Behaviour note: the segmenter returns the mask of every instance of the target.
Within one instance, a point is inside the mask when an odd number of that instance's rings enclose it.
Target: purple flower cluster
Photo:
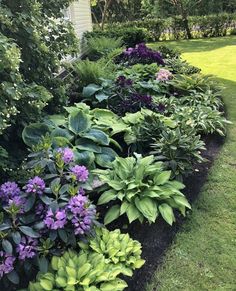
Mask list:
[[[45,225],[50,229],[55,230],[64,228],[65,224],[67,223],[66,212],[64,209],[59,209],[55,211],[55,214],[50,208],[47,212],[46,216],[44,220]]]
[[[2,184],[0,188],[0,198],[2,201],[7,202],[10,200],[8,199],[13,199],[13,198],[18,196],[20,193],[20,189],[16,183],[14,182],[7,182],[3,184]]]
[[[124,76],[119,76],[116,81],[116,84],[123,88],[127,87],[132,86],[133,82],[131,79],[128,79]]]
[[[58,153],[62,154],[61,155],[61,157],[63,161],[65,164],[69,164],[70,162],[74,161],[74,155],[73,151],[69,148],[63,148],[65,149],[60,148],[59,150],[58,148]]]
[[[42,195],[44,191],[46,186],[45,187],[45,183],[44,180],[37,176],[29,180],[27,184],[24,188],[26,191],[26,193],[32,193],[40,195]]]
[[[80,182],[85,182],[87,181],[89,176],[89,172],[85,166],[81,166],[77,165],[71,168],[71,172],[74,176],[75,174],[76,179]]]
[[[0,279],[6,274],[11,273],[9,272],[13,271],[14,267],[13,265],[16,258],[14,257],[10,254],[8,254],[2,251],[0,251]]]
[[[20,244],[18,244],[16,248],[16,252],[18,253],[19,257],[19,259],[24,261],[24,260],[28,258],[32,258],[36,256],[38,243],[38,240],[27,236],[28,237],[22,237],[21,240]]]
[[[137,62],[142,63],[152,63],[156,62],[157,64],[164,65],[164,61],[160,53],[149,48],[144,44],[146,43],[140,43],[135,46],[135,48],[129,48],[125,51],[124,51],[123,55],[122,55],[125,60],[128,61],[131,59],[136,59],[136,64]]]
[[[95,220],[96,211],[94,206],[89,204],[89,201],[87,197],[80,194],[77,195],[71,198],[68,204],[67,209],[72,215],[72,219],[71,221],[74,227],[76,236],[77,235],[83,235],[88,232],[89,232],[93,223],[94,218]]]

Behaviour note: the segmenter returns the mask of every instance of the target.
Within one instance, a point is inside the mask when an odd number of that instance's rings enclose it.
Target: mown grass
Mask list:
[[[210,39],[174,42],[167,42],[170,47],[177,48],[183,52],[183,58],[192,64],[201,68],[204,74],[214,74],[217,78],[225,87],[223,94],[225,105],[226,103],[228,119],[234,123],[228,127],[228,133],[225,144],[222,149],[209,173],[208,179],[193,207],[192,213],[188,218],[181,231],[177,236],[173,244],[166,254],[163,265],[156,271],[151,282],[146,289],[148,291],[161,290],[165,291],[172,290],[189,290],[193,291],[210,290],[236,290],[236,37]]]

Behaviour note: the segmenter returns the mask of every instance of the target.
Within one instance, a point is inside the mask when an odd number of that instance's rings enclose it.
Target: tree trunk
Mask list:
[[[188,18],[187,17],[183,17],[183,24],[187,34],[188,39],[192,39],[192,36],[191,31],[189,27]]]

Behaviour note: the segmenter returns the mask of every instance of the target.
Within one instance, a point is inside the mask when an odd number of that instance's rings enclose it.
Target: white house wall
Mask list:
[[[91,11],[90,0],[77,0],[73,2],[70,7],[70,16],[71,20],[74,25],[75,31],[79,38],[81,38],[82,34],[87,31],[91,31],[92,29],[92,22]]]

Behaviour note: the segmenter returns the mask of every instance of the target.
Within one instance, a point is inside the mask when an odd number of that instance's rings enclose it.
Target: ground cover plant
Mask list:
[[[69,99],[61,114],[44,115],[39,122],[32,122],[24,127],[22,134],[22,140],[29,149],[29,155],[22,163],[20,176],[3,182],[0,187],[1,210],[0,223],[1,246],[0,257],[0,268],[1,286],[15,289],[24,288],[30,290],[122,290],[127,287],[125,276],[132,276],[134,271],[142,267],[144,261],[141,257],[141,244],[119,230],[111,231],[105,228],[104,224],[114,229],[115,224],[153,223],[163,220],[171,226],[180,214],[184,216],[191,207],[183,192],[185,187],[182,180],[192,172],[199,163],[203,163],[202,151],[206,148],[202,136],[214,133],[225,135],[225,126],[228,122],[224,116],[222,99],[219,86],[209,77],[203,76],[198,69],[183,61],[179,53],[163,46],[157,49],[152,49],[142,42],[128,49],[123,48],[120,40],[114,40],[108,51],[104,47],[105,39],[98,40],[91,38],[89,42],[90,50],[89,59],[81,60],[71,64],[71,76],[68,93]]]

